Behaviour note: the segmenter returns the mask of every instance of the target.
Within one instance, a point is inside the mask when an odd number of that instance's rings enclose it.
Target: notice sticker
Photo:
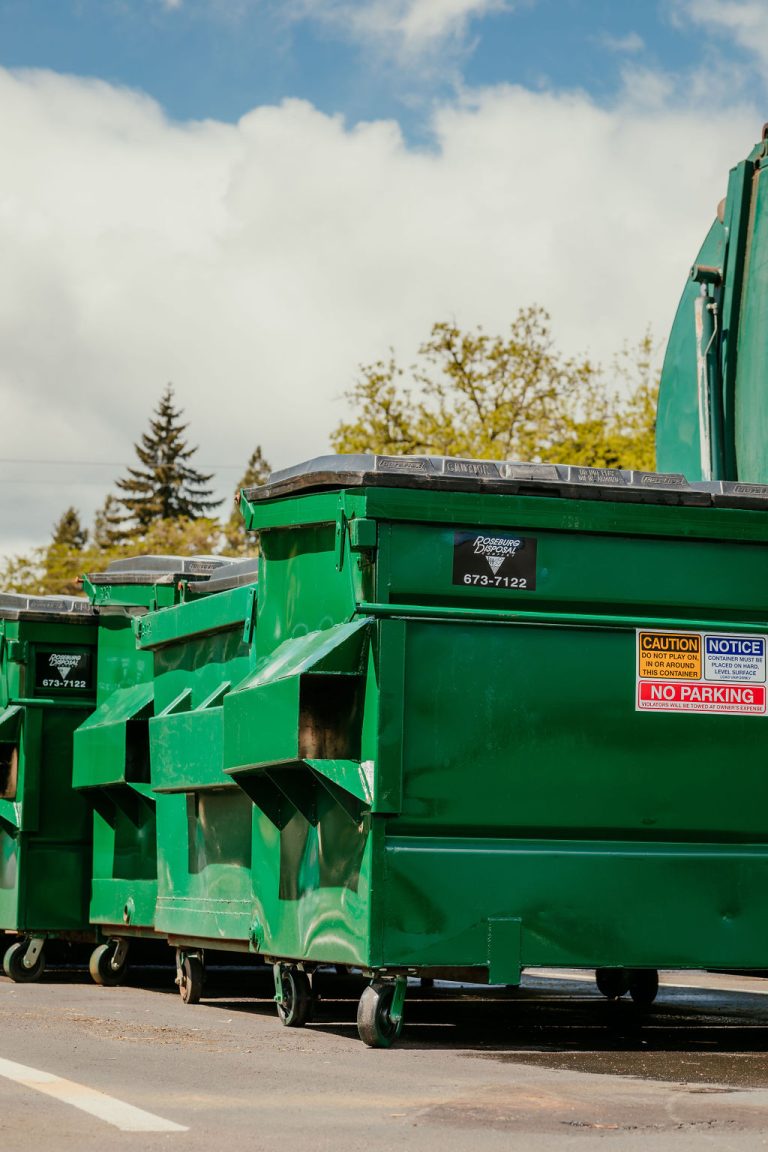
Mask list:
[[[732,714],[766,716],[766,635],[654,630],[638,630],[636,654],[636,710],[647,711]]]
[[[719,635],[709,634],[704,636],[705,671],[703,676],[710,681],[737,681],[755,683],[764,683],[766,679],[765,638],[760,636],[728,635]]]

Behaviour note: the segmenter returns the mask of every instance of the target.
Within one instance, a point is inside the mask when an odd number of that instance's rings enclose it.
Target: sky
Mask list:
[[[359,366],[395,354],[408,365],[436,320],[503,333],[518,309],[536,302],[548,309],[559,348],[603,362],[651,329],[659,358],[690,266],[725,190],[728,170],[749,152],[768,116],[768,0],[257,0],[0,0],[0,388],[5,434],[0,457],[0,555],[44,543],[61,511],[74,504],[88,523],[127,464],[166,383],[172,381],[202,467],[214,472],[217,494],[229,497],[256,443],[277,469],[326,451]]]

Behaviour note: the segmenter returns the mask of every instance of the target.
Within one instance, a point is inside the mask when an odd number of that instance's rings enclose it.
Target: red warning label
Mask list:
[[[643,680],[638,683],[637,707],[641,710],[734,713],[745,715],[766,715],[766,689],[764,685],[750,684],[709,684]]]

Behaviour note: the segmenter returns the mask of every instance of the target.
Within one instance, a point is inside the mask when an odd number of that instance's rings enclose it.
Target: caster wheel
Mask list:
[[[300,970],[292,968],[286,968],[281,971],[282,993],[282,1003],[277,1004],[278,1016],[285,1027],[303,1027],[311,1017],[313,1004],[313,995],[308,975]]]
[[[202,993],[204,980],[204,968],[201,960],[198,956],[186,955],[178,968],[177,981],[180,995],[185,1004],[194,1004],[199,1002]]]
[[[374,1048],[388,1048],[399,1036],[402,1029],[402,1019],[393,1022],[390,1013],[395,993],[395,983],[372,983],[364,991],[360,999],[357,1016],[357,1023],[360,1039],[368,1046]]]
[[[629,987],[629,991],[632,1001],[639,1006],[648,1007],[654,1002],[658,994],[659,984],[658,970],[650,969],[639,969],[632,973]]]
[[[92,953],[89,962],[89,972],[94,982],[99,985],[108,986],[116,986],[122,983],[127,973],[127,956],[116,968],[113,964],[113,959],[115,955],[115,943],[106,943],[98,946]]]
[[[630,974],[623,968],[597,968],[596,973],[596,986],[603,996],[610,1000],[618,999],[630,990]]]
[[[45,958],[42,949],[31,967],[24,964],[24,959],[29,946],[28,942],[23,941],[13,944],[6,952],[3,959],[3,969],[6,975],[14,981],[20,983],[35,982],[40,979],[45,969]]]

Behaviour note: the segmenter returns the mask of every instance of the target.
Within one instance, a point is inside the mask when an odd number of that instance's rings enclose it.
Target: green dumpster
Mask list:
[[[311,972],[322,963],[360,969],[372,979],[359,1005],[358,1028],[368,1045],[387,1045],[399,1034],[408,975],[516,984],[525,965],[597,968],[600,990],[648,1004],[657,993],[657,968],[764,968],[768,959],[768,780],[759,750],[766,720],[766,641],[768,637],[768,487],[686,482],[684,476],[442,458],[324,457],[276,475],[241,500],[247,529],[259,531],[262,552],[257,620],[258,658],[252,671],[223,698],[225,772],[254,803],[252,939],[275,966],[277,1004],[285,1024],[301,1025],[312,1009]]]
[[[248,559],[233,563],[210,580],[187,587],[184,603],[152,613],[135,622],[140,651],[154,660],[154,717],[148,721],[152,792],[156,800],[158,840],[158,880],[155,929],[177,948],[177,982],[184,1002],[197,1002],[203,989],[205,949],[250,951],[253,902],[251,887],[252,804],[222,769],[222,704],[229,690],[247,673],[252,663],[256,599],[257,560]]]
[[[73,940],[93,938],[88,919],[91,848],[91,833],[88,805],[72,788],[72,733],[93,708],[96,691],[96,627],[90,603],[84,599],[59,596],[45,597],[4,594],[0,595],[0,921],[0,930],[20,937],[4,952],[3,971],[15,981],[37,981],[45,969],[45,941],[52,936]]]
[[[187,588],[204,582],[229,562],[219,557],[136,556],[112,562],[104,572],[90,574],[82,579],[98,621],[98,676],[96,709],[74,733],[73,786],[93,810],[93,854],[90,920],[107,939],[99,943],[91,956],[90,972],[98,984],[119,984],[126,974],[130,939],[154,937],[154,915],[157,896],[157,868],[155,798],[151,790],[148,727],[154,708],[153,666],[151,653],[137,649],[132,623],[137,616],[178,603]]]

